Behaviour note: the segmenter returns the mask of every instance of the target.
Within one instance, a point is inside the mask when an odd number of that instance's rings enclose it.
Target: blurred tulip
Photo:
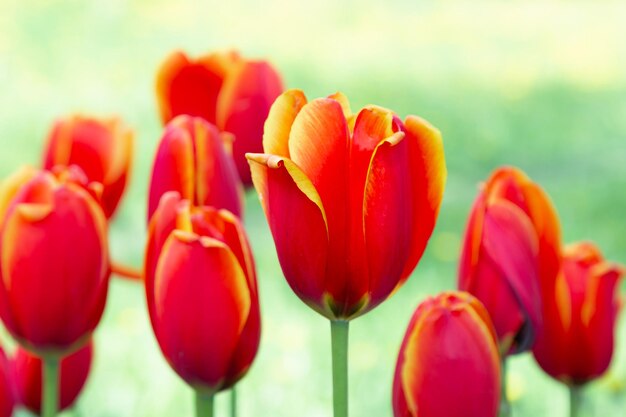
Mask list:
[[[496,335],[486,309],[476,298],[464,292],[445,292],[434,298],[429,298],[418,307],[411,320],[400,350],[395,373],[392,398],[395,417],[496,417],[500,393],[500,363]]]
[[[83,170],[90,182],[97,182],[103,185],[101,201],[106,217],[109,218],[114,214],[125,189],[133,156],[133,133],[119,118],[100,119],[95,117],[79,115],[74,115],[57,120],[49,134],[44,152],[43,167],[49,170],[58,165],[66,166],[77,165]]]
[[[237,217],[227,211],[204,206],[200,207],[193,206],[176,192],[169,192],[164,194],[150,224],[145,269],[147,303],[153,329],[162,351],[172,368],[192,387],[211,394],[231,387],[247,372],[257,352],[260,335],[260,315],[255,272],[251,251],[243,228]]]
[[[473,294],[484,304],[493,320],[503,354],[520,352],[531,348],[537,332],[541,329],[542,306],[541,302],[542,294],[553,293],[560,260],[560,233],[558,217],[549,199],[543,190],[518,169],[507,167],[496,170],[482,187],[472,209],[468,222],[459,270],[459,288]]]
[[[404,122],[391,111],[370,105],[353,115],[346,97],[340,93],[309,102],[301,91],[291,90],[281,95],[272,107],[265,125],[264,146],[265,154],[248,154],[254,182],[270,226],[283,272],[292,289],[304,302],[331,320],[349,320],[372,309],[384,300],[405,281],[418,263],[434,227],[442,198],[446,174],[442,141],[439,131],[421,119],[410,115]]]
[[[231,132],[235,137],[233,154],[241,180],[246,185],[251,185],[250,170],[244,156],[246,152],[262,152],[263,125],[271,105],[276,98],[283,90],[282,80],[278,73],[268,62],[261,60],[251,60],[243,58],[235,51],[213,53],[192,60],[182,52],[176,51],[169,55],[159,70],[157,77],[157,95],[162,120],[164,124],[176,116],[184,114],[201,117],[214,124],[222,131]]]
[[[12,416],[15,403],[14,387],[9,368],[9,363],[3,350],[0,346],[0,417],[10,417]]]
[[[86,187],[87,179],[79,168],[73,166],[69,169],[58,169],[53,172],[23,170],[5,182],[0,193],[0,251],[1,257],[0,280],[0,315],[7,329],[21,345],[41,356],[63,356],[84,345],[99,321],[105,304],[109,274],[106,219],[94,193],[100,189],[99,185],[93,190]]]
[[[231,140],[229,135],[220,133],[217,128],[199,117],[179,116],[167,125],[156,154],[153,166],[149,194],[148,221],[158,206],[161,196],[168,191],[175,191],[195,206],[207,205],[226,209],[240,217],[242,213],[242,189],[233,161],[229,156]]]
[[[19,347],[13,360],[13,367],[18,400],[28,409],[37,415],[41,415],[42,373],[42,359]],[[93,353],[93,343],[90,339],[88,344],[77,351],[62,359],[60,363],[60,380],[59,409],[64,410],[72,405],[80,393],[88,377],[91,365]]]
[[[621,304],[616,293],[619,282],[624,272],[621,266],[606,261],[596,246],[591,243],[585,242],[566,246],[563,252],[562,268],[557,283],[556,297],[545,301],[556,305],[553,314],[544,317],[544,329],[538,335],[537,341],[533,349],[533,354],[543,370],[554,378],[570,385],[581,385],[603,374],[609,366],[613,352],[616,317]]]

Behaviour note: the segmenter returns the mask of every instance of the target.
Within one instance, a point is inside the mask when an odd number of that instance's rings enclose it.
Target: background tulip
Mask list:
[[[251,185],[250,170],[244,156],[246,152],[260,152],[262,148],[263,125],[271,105],[275,99],[284,89],[279,73],[267,62],[262,60],[247,60],[234,51],[213,53],[192,60],[182,52],[176,51],[169,56],[162,65],[157,76],[157,94],[162,121],[166,123],[176,116],[184,114],[202,117],[222,130],[232,133],[235,137],[233,156],[242,182],[246,185]]]
[[[154,160],[149,193],[148,219],[151,218],[159,203],[161,196],[168,191],[175,191],[194,205],[208,205],[226,209],[240,217],[242,213],[242,190],[233,160],[229,156],[232,141],[229,135],[220,133],[215,126],[199,117],[179,116],[170,122],[166,127]]]
[[[395,417],[496,417],[500,392],[500,366],[496,335],[487,311],[477,299],[467,293],[457,292],[446,292],[423,302],[414,313],[401,346],[395,373],[393,388],[393,408]]]
[[[100,118],[82,115],[72,115],[56,121],[49,134],[44,150],[43,167],[49,170],[58,165],[67,166],[74,164],[79,166],[84,172],[90,182],[102,183],[102,188],[101,202],[105,213],[108,219],[114,214],[123,194],[128,178],[133,155],[133,132],[118,118]]]
[[[0,417],[12,417],[15,401],[14,388],[12,378],[10,373],[9,364],[3,349],[0,346]]]
[[[18,400],[32,412],[39,415],[41,411],[42,377],[42,359],[19,347],[12,361]],[[59,409],[64,410],[72,405],[80,393],[88,377],[91,365],[93,353],[93,344],[91,340],[87,345],[77,351],[62,359],[60,363],[60,378]]]

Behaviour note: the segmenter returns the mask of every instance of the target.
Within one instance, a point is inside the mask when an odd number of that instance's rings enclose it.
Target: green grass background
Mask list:
[[[387,302],[350,325],[350,403],[352,416],[391,416],[390,391],[397,350],[412,311],[425,296],[454,287],[461,232],[478,184],[499,164],[517,165],[546,188],[559,209],[565,240],[593,239],[609,258],[626,263],[626,29],[626,4],[622,1],[353,1],[308,1],[220,2],[145,0],[46,1],[0,0],[0,173],[3,178],[22,164],[39,164],[41,144],[54,117],[72,112],[121,115],[137,132],[137,149],[130,188],[109,234],[114,259],[139,266],[142,261],[145,233],[146,191],[153,152],[160,135],[153,88],[156,66],[175,47],[197,54],[219,48],[238,47],[247,55],[269,58],[282,71],[287,86],[303,89],[311,99],[342,90],[351,99],[353,111],[370,102],[393,109],[401,116],[418,113],[443,131],[449,176],[439,222],[424,257],[409,282]],[[240,416],[285,416],[318,417],[331,415],[329,324],[294,297],[282,276],[269,232],[255,194],[246,197],[246,223],[257,261],[263,314],[263,335],[260,351],[250,374],[240,383]],[[137,283],[113,279],[105,316],[96,334],[97,350],[93,372],[76,407],[66,415],[105,417],[192,416],[192,392],[167,366],[157,347],[148,322],[142,288]],[[511,359],[509,383],[515,416],[565,416],[568,410],[566,389],[542,374],[528,354]],[[618,416],[626,407],[626,322],[620,321],[615,359],[607,376],[589,386],[584,415]],[[218,396],[218,415],[226,415],[226,396]]]

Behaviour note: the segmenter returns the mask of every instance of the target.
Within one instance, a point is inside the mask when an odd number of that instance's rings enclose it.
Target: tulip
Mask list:
[[[393,385],[393,411],[395,417],[496,417],[500,393],[500,362],[495,331],[485,307],[475,298],[467,293],[450,291],[426,300],[415,310],[400,349]]]
[[[42,360],[38,357],[19,347],[13,360],[13,367],[16,387],[19,400],[26,408],[37,415],[41,415],[42,371]],[[60,363],[60,378],[59,407],[60,411],[67,409],[73,404],[80,393],[88,377],[91,365],[93,353],[93,343],[91,340],[87,345],[77,351],[62,359]]]
[[[300,90],[290,90],[281,95],[272,106],[266,123],[263,143],[265,154],[249,154],[252,176],[272,232],[283,273],[294,292],[308,305],[331,320],[336,369],[335,385],[339,384],[341,393],[335,392],[335,415],[347,415],[347,388],[344,384],[348,321],[372,309],[383,301],[406,280],[417,264],[432,232],[440,207],[446,175],[442,141],[438,131],[422,119],[411,115],[403,121],[391,111],[375,106],[367,106],[356,114],[351,113],[347,98],[340,93],[309,102]]]
[[[257,352],[260,338],[260,314],[255,270],[249,243],[240,221],[230,212],[206,206],[195,207],[176,192],[168,192],[163,195],[150,223],[145,265],[145,279],[148,310],[155,335],[162,352],[170,365],[181,378],[197,390],[197,415],[212,415],[213,394],[231,387],[246,374]]]
[[[6,327],[19,344],[44,359],[44,416],[54,416],[56,411],[59,359],[82,347],[89,339],[100,319],[105,305],[109,275],[106,217],[95,196],[100,187],[89,189],[84,173],[74,166],[69,169],[20,173],[7,181],[0,193],[0,222],[0,315]]]
[[[250,171],[244,155],[248,152],[262,152],[263,125],[271,105],[276,98],[283,90],[282,80],[277,71],[266,61],[245,59],[235,51],[212,53],[193,60],[182,52],[176,51],[169,55],[160,68],[157,77],[157,96],[162,120],[164,124],[178,115],[185,114],[202,117],[223,131],[231,132],[236,138],[234,145],[233,154],[241,180],[247,186],[251,185]]]
[[[101,203],[107,218],[113,217],[125,189],[129,174],[133,153],[133,132],[118,118],[99,119],[95,117],[79,115],[72,115],[56,121],[48,137],[43,156],[43,168],[50,170],[58,165],[69,166],[73,164],[79,166],[84,172],[90,182],[102,183]]]
[[[533,351],[534,356],[540,366],[547,374],[569,386],[572,394],[572,415],[576,415],[580,387],[603,374],[609,366],[614,348],[615,329],[616,319],[621,303],[616,294],[620,280],[624,273],[623,267],[605,260],[597,247],[588,241],[566,246],[563,251],[561,270],[557,280],[555,297],[544,301],[555,306],[550,315],[545,315],[543,330],[539,333]]]
[[[465,292],[445,292],[433,298],[429,298],[418,307],[413,315],[400,349],[394,378],[392,398],[394,417],[496,417],[500,393],[500,363],[496,335],[487,311],[477,299]]]
[[[10,417],[12,416],[15,403],[14,393],[12,379],[10,375],[9,364],[3,349],[0,346],[0,417]]]
[[[229,156],[231,145],[230,135],[220,133],[217,128],[199,117],[179,116],[171,121],[166,127],[154,160],[149,193],[148,220],[156,209],[163,194],[169,191],[175,191],[195,206],[207,205],[226,209],[240,217],[242,213],[242,189],[233,160]]]

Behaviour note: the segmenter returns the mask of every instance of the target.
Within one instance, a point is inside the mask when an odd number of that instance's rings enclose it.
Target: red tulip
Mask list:
[[[105,213],[108,219],[114,214],[125,189],[128,177],[133,154],[133,133],[119,118],[102,119],[90,116],[74,115],[56,121],[48,137],[44,152],[43,167],[49,170],[58,165],[67,166],[74,164],[79,166],[84,172],[90,182],[102,183],[102,188],[101,202]]]
[[[2,348],[0,348],[0,417],[10,417],[12,416],[15,403],[14,389],[12,379],[10,375],[9,364],[4,352]]]
[[[464,292],[446,292],[423,302],[414,313],[401,346],[396,368],[393,387],[393,408],[395,417],[495,417],[498,411],[501,373],[496,335],[487,311],[477,299]]]
[[[167,125],[155,157],[150,186],[149,196],[148,219],[150,219],[156,209],[163,194],[169,191],[175,191],[194,205],[208,205],[226,209],[240,217],[242,212],[242,188],[233,161],[229,156],[231,142],[228,135],[222,134],[212,125],[199,117],[179,116]]]
[[[518,169],[508,167],[497,169],[482,187],[472,209],[466,231],[465,240],[460,262],[459,277],[459,288],[473,294],[484,304],[493,319],[502,353],[516,353],[530,348],[541,325],[542,310],[541,295],[552,292],[560,261],[560,234],[558,217],[549,199],[543,190]]]
[[[251,251],[243,228],[237,217],[227,211],[204,206],[196,207],[175,192],[168,192],[163,196],[150,224],[145,269],[147,303],[154,332],[164,355],[174,370],[191,386],[204,388],[214,392],[228,388],[236,383],[248,370],[257,352],[260,335],[260,315],[255,272]]]
[[[244,155],[247,152],[262,152],[263,125],[271,105],[275,99],[283,90],[281,78],[275,69],[266,61],[244,59],[235,51],[209,54],[196,59],[191,59],[182,52],[178,51],[171,54],[162,65],[157,75],[157,95],[162,119],[165,124],[176,116],[183,114],[202,117],[222,130],[232,133],[236,138],[234,145],[234,158],[242,181],[246,186],[251,184],[250,171]]]
[[[36,356],[19,347],[13,361],[13,367],[15,380],[19,401],[28,409],[37,415],[41,415],[42,379],[42,360]],[[59,404],[60,410],[65,410],[73,404],[80,393],[88,377],[91,365],[93,353],[93,344],[91,340],[87,345],[61,360],[60,365],[60,381]]]
[[[355,115],[350,112],[347,98],[341,94],[308,102],[302,91],[290,90],[279,97],[272,107],[265,125],[264,154],[249,154],[252,176],[272,232],[283,272],[292,289],[307,304],[330,319],[350,319],[369,311],[384,300],[405,281],[418,263],[434,227],[442,197],[446,174],[442,142],[439,132],[422,119],[410,115],[404,122],[391,111],[375,106],[366,107]]]
[[[625,270],[620,266],[605,260],[598,249],[592,243],[584,242],[570,245],[564,249],[561,271],[556,284],[557,291],[554,298],[545,301],[555,305],[552,314],[544,316],[544,329],[539,334],[532,353],[544,371],[556,379],[572,385],[581,385],[603,374],[609,366],[613,352],[616,317],[621,304],[616,293],[619,282]]]
[[[79,168],[74,167],[70,170],[29,172],[8,180],[0,195],[0,260],[0,315],[7,329],[21,345],[41,356],[67,354],[86,343],[102,315],[106,298],[109,272],[106,219],[100,205],[85,186],[86,178]]]

